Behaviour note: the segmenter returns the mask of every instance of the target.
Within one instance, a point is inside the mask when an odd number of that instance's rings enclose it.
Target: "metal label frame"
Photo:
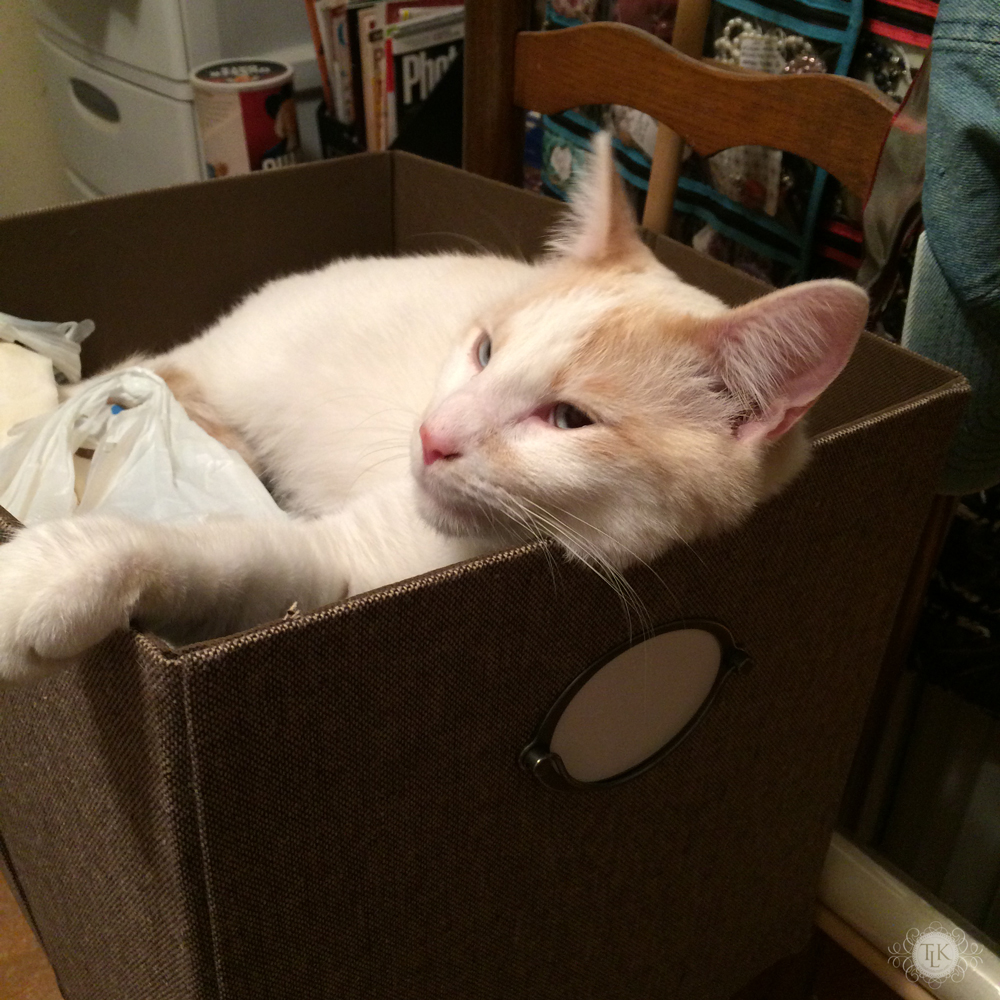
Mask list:
[[[615,647],[579,674],[560,695],[541,721],[532,739],[520,753],[519,760],[520,766],[547,787],[560,790],[593,790],[617,786],[642,774],[657,764],[678,747],[703,720],[724,684],[733,673],[746,673],[753,665],[748,653],[737,646],[730,631],[720,623],[705,619],[684,619],[658,627],[637,641],[627,642]],[[601,669],[628,650],[665,633],[695,629],[709,632],[720,644],[720,661],[717,675],[711,689],[694,714],[676,735],[643,761],[609,778],[588,782],[580,781],[569,775],[559,755],[551,750],[551,739],[565,710],[576,695]]]

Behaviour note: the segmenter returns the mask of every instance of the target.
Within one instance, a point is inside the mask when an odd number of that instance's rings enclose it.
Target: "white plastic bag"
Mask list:
[[[25,524],[97,510],[138,519],[157,520],[195,519],[223,514],[257,517],[286,517],[241,457],[210,436],[189,418],[161,378],[144,368],[129,368],[94,380],[52,413],[33,418],[14,428],[0,454],[0,504]],[[95,451],[84,490],[77,504],[73,456],[82,447]]]
[[[0,312],[0,340],[20,344],[52,360],[55,370],[60,373],[71,383],[79,383],[81,376],[80,345],[93,331],[95,326],[92,320],[71,321],[60,323],[26,320]]]

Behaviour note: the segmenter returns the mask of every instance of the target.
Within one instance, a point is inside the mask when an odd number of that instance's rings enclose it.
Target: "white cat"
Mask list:
[[[26,528],[0,550],[0,679],[32,679],[71,664],[112,631],[134,621],[176,642],[227,634],[282,615],[294,601],[304,610],[543,534],[603,572],[652,558],[676,543],[732,526],[800,469],[807,453],[799,419],[846,363],[868,313],[865,293],[843,281],[819,281],[793,286],[732,310],[662,267],[639,239],[613,167],[608,137],[597,140],[589,174],[576,194],[572,214],[548,258],[534,265],[498,257],[450,255],[345,261],[267,284],[200,337],[144,364],[161,374],[195,421],[251,461],[297,518],[266,523],[233,519],[158,525],[88,516]]]

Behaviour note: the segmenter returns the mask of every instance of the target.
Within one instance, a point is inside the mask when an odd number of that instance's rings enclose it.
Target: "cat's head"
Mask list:
[[[867,296],[853,284],[834,280],[808,282],[777,291],[736,309],[685,283],[658,262],[639,237],[613,164],[609,138],[599,135],[588,173],[575,192],[570,219],[553,243],[553,256],[537,266],[537,278],[523,294],[483,315],[445,367],[436,394],[414,441],[413,466],[424,517],[442,532],[523,536],[525,528],[555,537],[582,559],[618,567],[657,555],[670,545],[731,526],[796,473],[806,458],[805,438],[798,421],[847,362],[867,316]]]

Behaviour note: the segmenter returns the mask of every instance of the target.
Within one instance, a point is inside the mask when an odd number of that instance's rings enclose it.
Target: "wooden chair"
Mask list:
[[[762,145],[797,154],[825,169],[861,200],[866,197],[896,107],[889,98],[857,81],[827,74],[778,76],[731,69],[684,55],[646,32],[621,24],[597,23],[551,32],[528,32],[531,4],[522,0],[466,0],[464,163],[465,169],[516,185],[521,183],[525,110],[552,113],[587,104],[622,104],[644,112],[669,127],[703,156],[738,145]]]

